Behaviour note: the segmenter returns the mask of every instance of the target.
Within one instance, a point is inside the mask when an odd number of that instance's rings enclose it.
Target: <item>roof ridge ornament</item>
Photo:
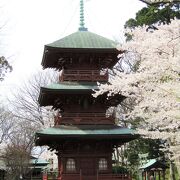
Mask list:
[[[86,31],[89,29],[85,28],[84,24],[85,26],[84,17],[84,1],[82,0],[80,0],[80,24],[79,31]]]

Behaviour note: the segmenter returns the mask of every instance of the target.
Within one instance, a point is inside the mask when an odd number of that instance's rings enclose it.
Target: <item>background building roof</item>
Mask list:
[[[153,168],[157,169],[162,168],[160,169],[165,169],[168,167],[165,165],[166,164],[156,159],[150,159],[147,163],[140,167],[139,169],[146,170],[151,170]]]

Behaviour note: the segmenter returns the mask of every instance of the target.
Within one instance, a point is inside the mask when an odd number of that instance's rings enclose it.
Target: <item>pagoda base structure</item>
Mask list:
[[[129,180],[130,178],[128,174],[113,174],[113,163],[112,156],[114,149],[131,140],[135,138],[133,131],[127,128],[123,128],[115,125],[76,125],[78,126],[70,125],[62,125],[46,129],[36,134],[38,137],[36,143],[39,145],[48,145],[51,150],[56,150],[57,154],[59,167],[58,168],[58,180],[107,180],[120,179]]]

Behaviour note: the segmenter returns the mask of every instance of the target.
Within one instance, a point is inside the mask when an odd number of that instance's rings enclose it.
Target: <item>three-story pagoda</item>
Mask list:
[[[81,25],[78,31],[72,34],[45,46],[42,64],[43,68],[54,68],[60,70],[59,82],[50,85],[46,87],[41,87],[39,98],[39,102],[41,106],[53,106],[53,108],[58,110],[57,116],[55,117],[54,126],[43,130],[36,133],[36,144],[41,146],[45,145],[49,146],[51,150],[56,150],[58,159],[58,180],[90,180],[103,179],[110,180],[116,177],[116,178],[120,179],[123,177],[112,174],[112,154],[115,147],[118,147],[127,142],[136,138],[132,130],[116,125],[114,117],[106,112],[108,108],[119,104],[124,98],[123,96],[119,94],[108,98],[106,92],[96,98],[92,97],[93,90],[98,90],[97,82],[106,83],[108,82],[108,69],[111,69],[118,61],[117,57],[120,52],[116,50],[114,41],[108,39],[88,31],[84,26],[83,17],[83,11],[82,0],[81,2]]]

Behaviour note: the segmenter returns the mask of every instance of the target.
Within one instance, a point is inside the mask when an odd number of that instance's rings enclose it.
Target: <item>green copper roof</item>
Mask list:
[[[95,49],[115,49],[116,45],[116,43],[115,42],[111,40],[96,34],[88,31],[78,31],[63,38],[52,43],[45,45],[49,47],[64,48],[77,48],[90,49],[94,48]]]
[[[121,144],[135,139],[140,136],[136,134],[135,135],[135,131],[131,129],[121,127],[114,125],[59,125],[59,126],[48,128],[43,130],[36,133],[36,145],[47,145],[51,146],[52,142],[61,143],[64,141],[74,140],[76,141],[88,139],[93,140],[101,140],[109,141],[116,144]]]
[[[30,164],[35,165],[45,165],[49,164],[49,162],[45,160],[41,159],[31,159],[30,162]]]
[[[80,82],[60,82],[62,83],[57,83],[51,84],[46,87],[47,89],[58,90],[87,90],[98,89],[97,83],[90,82],[86,82],[82,83],[84,82],[78,83]]]
[[[131,129],[119,127],[120,126],[95,125],[91,125],[85,126],[87,125],[72,126],[68,126],[62,125],[58,127],[53,127],[45,129],[39,132],[36,133],[40,135],[44,135],[67,136],[76,136],[101,135],[134,135],[135,133],[135,131]]]
[[[148,168],[148,167],[153,165],[153,164],[157,162],[157,160],[155,159],[150,159],[149,162],[148,162],[139,168],[139,169],[143,169]]]
[[[156,159],[150,159],[147,163],[140,167],[139,169],[143,169],[143,170],[147,169],[156,168],[163,168],[164,169],[169,167],[167,166],[166,165],[166,164]]]

